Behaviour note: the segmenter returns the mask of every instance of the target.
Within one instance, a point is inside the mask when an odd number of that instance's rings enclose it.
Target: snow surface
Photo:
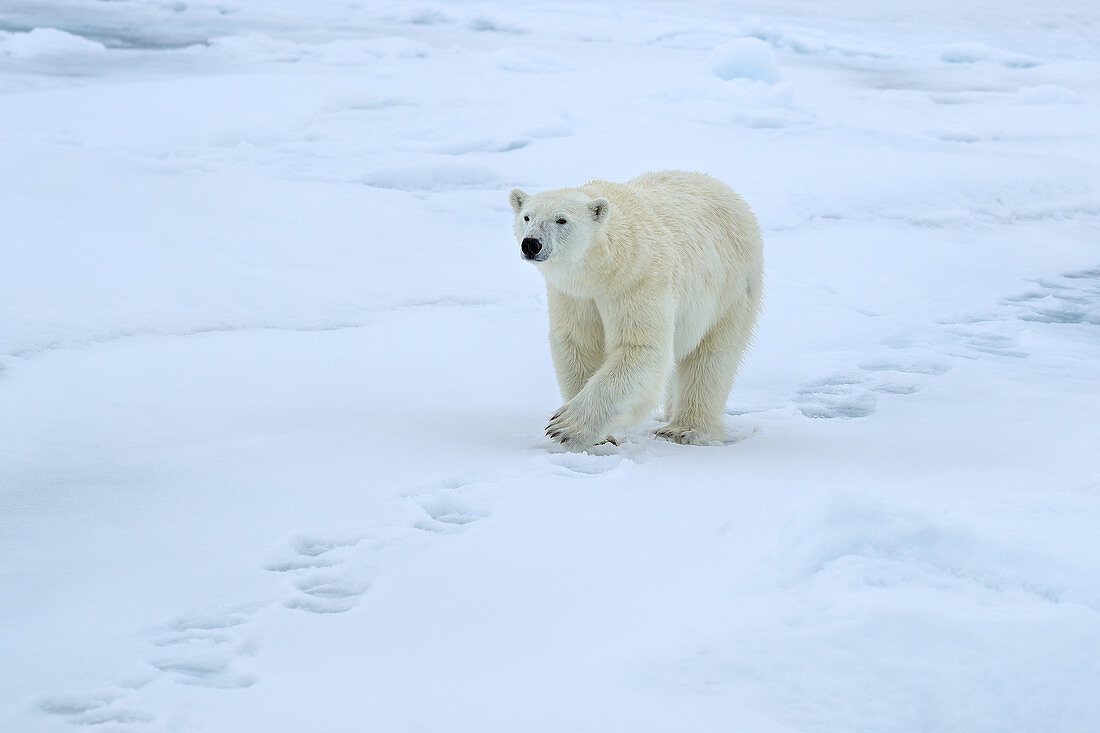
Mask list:
[[[714,49],[710,56],[711,70],[720,78],[726,81],[737,78],[755,79],[768,83],[778,82],[780,78],[779,70],[772,47],[763,39],[752,37],[734,39]]]
[[[0,731],[416,731],[1091,732],[1100,730],[1100,13],[1095,2],[644,2],[588,4],[246,0],[59,0],[0,4]],[[765,230],[768,290],[758,337],[729,400],[727,446],[675,446],[640,433],[586,455],[554,451],[541,432],[559,402],[547,351],[543,284],[512,241],[508,189],[538,190],[669,167],[709,171],[742,192]]]

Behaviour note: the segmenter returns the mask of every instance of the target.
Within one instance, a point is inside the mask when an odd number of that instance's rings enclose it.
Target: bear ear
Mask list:
[[[529,195],[520,189],[515,187],[510,193],[509,197],[510,203],[514,213],[518,214],[529,199]]]
[[[597,198],[588,203],[588,207],[593,219],[598,223],[605,221],[609,215],[610,203],[606,198]]]

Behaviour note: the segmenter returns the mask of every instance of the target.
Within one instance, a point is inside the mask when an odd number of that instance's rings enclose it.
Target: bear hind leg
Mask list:
[[[711,329],[693,351],[676,365],[669,418],[669,423],[655,431],[655,435],[677,443],[700,444],[722,440],[724,432],[723,413],[737,370],[751,334],[751,325],[747,323],[745,314],[734,309],[721,318]]]

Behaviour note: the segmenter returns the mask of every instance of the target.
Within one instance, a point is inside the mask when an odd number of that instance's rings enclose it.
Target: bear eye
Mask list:
[[[567,220],[563,218],[560,218],[555,222],[559,225],[563,225],[567,223]]]
[[[523,218],[523,219],[525,222],[529,222],[530,220],[529,216],[525,215]]]

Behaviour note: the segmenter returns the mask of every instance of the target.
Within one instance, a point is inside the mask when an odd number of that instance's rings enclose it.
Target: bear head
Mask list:
[[[602,231],[610,212],[610,202],[605,198],[594,198],[578,190],[561,189],[530,195],[517,188],[510,192],[510,201],[514,216],[514,230],[523,258],[536,264],[565,265],[580,263],[592,243]]]

